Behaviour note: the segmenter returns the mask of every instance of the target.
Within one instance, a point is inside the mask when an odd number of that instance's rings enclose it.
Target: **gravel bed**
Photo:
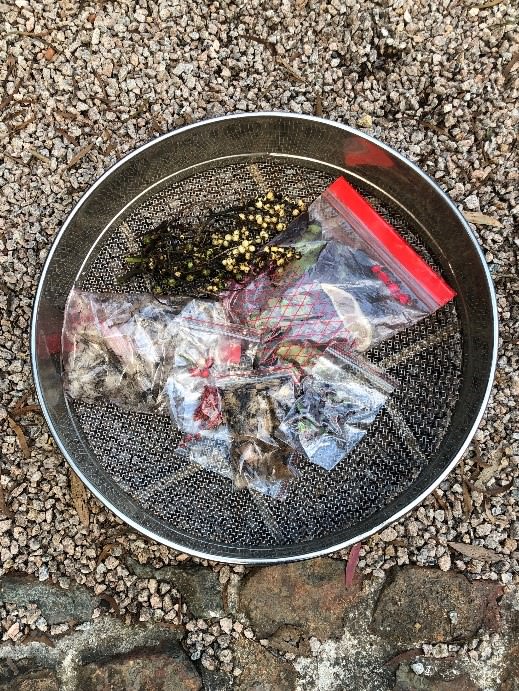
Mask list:
[[[519,211],[517,126],[519,121],[517,45],[517,9],[507,0],[482,10],[469,1],[426,0],[385,2],[286,0],[191,3],[184,0],[124,2],[15,0],[0,3],[5,31],[0,38],[0,160],[0,231],[1,288],[0,293],[0,416],[3,464],[0,482],[5,503],[0,518],[0,572],[19,571],[69,587],[76,582],[113,595],[127,621],[189,621],[178,596],[152,579],[139,579],[125,566],[124,555],[157,567],[187,558],[130,532],[94,499],[90,499],[90,527],[85,528],[71,500],[68,469],[38,414],[28,411],[19,418],[31,448],[30,458],[24,458],[7,413],[27,392],[33,403],[28,337],[31,306],[39,274],[54,235],[82,192],[106,169],[127,152],[160,133],[202,118],[238,111],[275,110],[315,113],[362,128],[404,153],[434,177],[464,211],[485,213],[497,223],[475,226],[496,283],[501,324],[501,340],[495,388],[486,416],[464,461],[464,477],[490,463],[489,488],[464,486],[461,466],[414,512],[364,544],[359,563],[361,571],[381,576],[394,564],[435,565],[508,585],[518,581],[519,554],[518,295],[517,263],[519,243],[512,230]],[[186,644],[205,666],[232,669],[230,641],[245,630],[240,622],[190,620]],[[30,628],[54,633],[35,607],[0,609],[3,639],[19,640]],[[468,541],[501,554],[500,560],[474,560],[453,552],[446,543]],[[245,568],[206,564],[220,573],[221,582],[240,578]],[[99,545],[114,544],[99,563]],[[495,487],[511,483],[510,488],[499,495]]]

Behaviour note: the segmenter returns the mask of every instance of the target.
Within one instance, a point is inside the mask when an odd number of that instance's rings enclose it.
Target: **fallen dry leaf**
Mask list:
[[[488,0],[490,1],[479,5],[474,6],[479,10],[483,10],[492,8],[502,3],[505,0]]]
[[[28,399],[31,394],[31,390],[27,390],[16,402],[16,403],[9,408],[9,412],[12,416],[16,416],[21,408],[23,408],[26,404]]]
[[[72,500],[80,520],[83,525],[88,528],[89,526],[90,512],[88,504],[88,493],[84,484],[72,470],[70,470],[70,484]]]
[[[503,227],[499,220],[495,218],[479,212],[471,212],[465,211],[464,215],[467,221],[476,225],[486,225],[498,228]]]
[[[349,553],[347,562],[345,568],[345,586],[350,587],[352,586],[356,571],[356,569],[359,559],[360,551],[363,545],[359,542],[352,546]]]
[[[87,21],[93,24],[94,23],[96,18],[96,14],[94,13],[89,13],[87,17]]]
[[[504,556],[499,554],[492,550],[477,545],[473,545],[464,543],[448,542],[449,546],[461,554],[470,558],[483,561],[497,562],[502,560]]]
[[[486,492],[486,486],[490,480],[494,479],[499,472],[501,463],[499,459],[499,461],[495,462],[488,466],[484,467],[478,476],[474,484],[474,489],[481,492]]]
[[[411,660],[423,655],[423,649],[417,648],[402,652],[384,662],[384,666],[396,667],[403,662]]]
[[[51,46],[49,46],[44,52],[44,57],[47,61],[51,61],[54,57],[56,53],[55,49]]]
[[[7,504],[5,497],[5,493],[4,488],[0,485],[0,514],[8,518],[12,518],[14,514],[10,508]]]
[[[513,480],[503,485],[495,485],[491,488],[485,489],[485,494],[489,496],[498,496],[510,490],[514,484]]]
[[[515,65],[519,62],[519,52],[518,52],[514,54],[512,58],[504,68],[503,71],[503,75],[505,79],[507,79]]]
[[[50,647],[55,647],[54,641],[45,633],[40,631],[32,630],[22,639],[23,643],[31,642],[35,642],[42,643]]]
[[[14,432],[17,438],[22,453],[25,458],[30,458],[31,454],[30,448],[29,448],[25,434],[21,426],[14,421],[12,417],[9,416],[7,417],[9,425]]]
[[[115,545],[115,543],[106,543],[103,547],[97,559],[97,564],[100,564],[102,562],[109,556]]]
[[[470,515],[472,511],[473,505],[469,487],[467,482],[464,478],[462,482],[463,492],[463,496],[464,512],[465,516]]]
[[[102,593],[99,597],[100,601],[106,603],[114,612],[118,617],[120,614],[120,609],[118,604],[114,597],[107,593]]]

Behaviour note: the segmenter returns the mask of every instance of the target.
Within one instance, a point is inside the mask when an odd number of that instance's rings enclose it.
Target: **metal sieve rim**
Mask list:
[[[487,283],[492,311],[492,356],[486,388],[473,423],[458,451],[440,474],[411,501],[406,502],[384,520],[373,525],[367,530],[343,542],[326,546],[310,552],[279,556],[245,557],[214,554],[190,548],[159,535],[144,527],[110,502],[84,475],[74,459],[68,452],[53,422],[46,402],[38,373],[36,319],[45,277],[57,246],[75,216],[83,204],[114,171],[159,141],[165,140],[182,132],[202,127],[207,124],[208,120],[195,123],[158,137],[129,153],[105,172],[83,195],[66,219],[53,244],[44,266],[34,301],[31,325],[31,361],[36,389],[43,413],[53,437],[68,463],[97,498],[127,524],[143,534],[178,550],[190,553],[198,557],[232,563],[279,563],[324,555],[362,540],[397,520],[417,505],[445,479],[464,453],[483,416],[490,394],[497,361],[497,340],[498,336],[497,305],[491,277],[482,252],[470,227],[454,204],[430,176],[402,155],[378,140],[348,126],[318,117],[276,112],[246,113],[209,119],[211,123],[245,118],[254,119],[270,117],[311,121],[351,133],[374,144],[377,148],[385,150],[415,172],[431,185],[457,218],[479,257]],[[305,157],[296,157],[303,161]]]

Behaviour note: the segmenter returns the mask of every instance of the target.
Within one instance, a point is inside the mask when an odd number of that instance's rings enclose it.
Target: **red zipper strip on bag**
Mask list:
[[[332,195],[358,218],[368,231],[407,272],[412,279],[437,303],[438,307],[442,306],[455,297],[456,293],[414,250],[385,219],[380,216],[364,197],[360,195],[345,179],[341,177],[331,184],[325,192]]]

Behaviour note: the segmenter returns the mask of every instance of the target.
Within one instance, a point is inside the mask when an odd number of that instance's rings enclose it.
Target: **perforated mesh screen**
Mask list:
[[[233,492],[230,481],[192,465],[174,451],[181,436],[166,417],[126,413],[110,405],[75,404],[76,416],[100,464],[144,510],[189,536],[206,536],[206,541],[241,550],[298,544],[304,554],[304,543],[333,534],[362,521],[405,492],[437,450],[448,427],[459,392],[462,360],[460,326],[453,303],[439,312],[367,353],[370,359],[387,369],[401,383],[387,407],[378,417],[368,434],[351,455],[329,473],[301,459],[301,478],[294,483],[283,503],[241,491]],[[266,160],[251,164],[241,163],[202,172],[163,188],[135,207],[117,229],[103,239],[78,282],[86,290],[121,291],[115,279],[124,270],[123,257],[138,248],[138,238],[162,220],[175,214],[189,222],[203,218],[209,209],[218,210],[245,201],[269,189],[310,202],[334,180],[335,174],[278,161]],[[370,196],[377,209],[405,236],[424,258],[434,264],[424,245],[397,213]],[[131,290],[146,290],[144,279],[134,279]]]

